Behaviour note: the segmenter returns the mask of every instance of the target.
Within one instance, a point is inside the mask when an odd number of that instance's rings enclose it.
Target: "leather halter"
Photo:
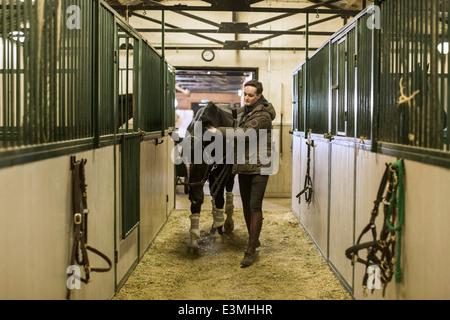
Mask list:
[[[363,229],[357,240],[356,244],[348,248],[345,252],[346,257],[351,260],[352,265],[357,262],[366,266],[366,272],[362,280],[363,293],[366,297],[367,282],[369,277],[368,268],[374,265],[380,268],[380,280],[383,287],[383,298],[387,286],[395,272],[395,264],[400,262],[395,260],[395,251],[396,237],[395,230],[391,230],[387,223],[393,224],[396,218],[396,206],[395,201],[390,201],[394,194],[398,181],[397,171],[399,167],[395,167],[390,163],[386,163],[386,168],[379,186],[376,200],[374,202],[374,206],[371,212],[371,217],[369,222]],[[375,222],[378,215],[379,207],[382,203],[383,206],[384,216],[382,229],[380,231],[379,238],[377,238],[377,230]],[[361,243],[362,237],[370,231],[372,235],[372,241]],[[362,249],[367,249],[367,255],[366,259],[362,259],[358,254]],[[391,202],[394,204],[390,213],[390,207]],[[371,291],[373,294],[374,288]]]
[[[310,149],[315,147],[314,142],[314,140],[310,140],[309,137],[306,143],[308,147],[307,156],[307,166],[305,176],[304,184],[304,188],[300,193],[296,195],[296,198],[298,198],[303,194],[305,194],[305,200],[308,204],[309,205],[310,204],[312,200],[313,190],[313,185],[312,180],[310,174],[311,151],[312,150]],[[311,130],[310,133],[308,134],[311,134]]]
[[[88,245],[87,233],[88,229],[88,218],[89,210],[87,206],[87,193],[85,181],[85,172],[84,168],[86,164],[87,160],[83,159],[75,162],[75,157],[71,156],[71,164],[73,188],[73,209],[74,239],[70,261],[70,265],[78,264],[84,267],[85,277],[79,277],[81,281],[87,284],[91,279],[91,272],[106,272],[112,269],[112,265],[111,260],[102,252]],[[88,250],[99,256],[108,264],[108,268],[95,268],[90,265],[88,254]],[[71,289],[68,288],[67,292],[66,299],[70,300]],[[72,276],[72,274],[67,275]]]

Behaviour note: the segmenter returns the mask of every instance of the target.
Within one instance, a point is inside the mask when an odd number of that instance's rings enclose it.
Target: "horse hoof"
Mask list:
[[[234,221],[231,219],[227,219],[225,222],[224,226],[225,232],[230,233],[234,230]]]
[[[187,248],[187,253],[190,255],[199,255],[199,247],[195,247],[189,246]]]

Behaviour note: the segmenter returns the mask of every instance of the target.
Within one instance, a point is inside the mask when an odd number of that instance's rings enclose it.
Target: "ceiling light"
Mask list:
[[[18,41],[22,43],[25,41],[25,37],[23,32],[19,31],[13,31],[9,33],[9,34],[14,41]]]
[[[442,54],[448,54],[449,52],[449,42],[443,42],[438,45],[438,51]]]

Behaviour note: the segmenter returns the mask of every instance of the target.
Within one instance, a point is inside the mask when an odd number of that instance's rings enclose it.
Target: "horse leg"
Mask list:
[[[192,214],[189,216],[191,221],[190,234],[190,242],[188,246],[188,248],[192,250],[196,250],[200,247],[198,245],[198,241],[200,238],[200,229],[199,225],[200,215],[199,213],[195,214]]]
[[[233,196],[234,196],[232,192],[226,192],[226,200],[225,209],[226,219],[224,225],[224,227],[226,232],[232,232],[234,229],[234,221],[232,217],[234,212]]]
[[[212,207],[213,223],[212,228],[214,228],[218,230],[221,235],[222,233],[222,227],[223,227],[225,223],[224,214],[224,209],[220,209],[215,206],[214,200],[212,200]]]
[[[188,246],[188,251],[195,251],[199,250],[198,241],[200,238],[200,227],[199,225],[201,208],[204,199],[203,186],[201,185],[191,185],[189,192],[189,199],[191,202],[191,213],[190,218],[191,224],[190,231],[190,242]]]
[[[226,193],[225,200],[225,214],[227,215],[224,227],[226,232],[227,232],[231,233],[234,229],[234,221],[232,217],[232,216],[234,212],[234,205],[233,201],[234,196],[232,191],[233,191],[235,179],[235,175],[231,174],[228,178],[226,182],[225,189]]]

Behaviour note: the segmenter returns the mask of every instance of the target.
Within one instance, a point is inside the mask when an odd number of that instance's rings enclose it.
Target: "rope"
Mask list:
[[[230,177],[232,166],[230,165],[224,165],[220,173],[216,179],[213,185],[211,187],[212,197],[214,200],[217,196],[221,186],[224,185],[225,181]]]
[[[400,263],[401,256],[402,226],[404,221],[405,207],[405,203],[404,184],[403,180],[404,174],[403,162],[401,159],[392,164],[392,168],[397,171],[398,176],[398,180],[395,188],[394,193],[390,200],[390,203],[388,213],[386,217],[386,223],[389,229],[394,232],[397,232],[396,264],[395,277],[396,283],[401,283],[402,275]],[[397,209],[397,220],[398,225],[394,227],[391,223],[390,218],[394,210],[395,206]]]

